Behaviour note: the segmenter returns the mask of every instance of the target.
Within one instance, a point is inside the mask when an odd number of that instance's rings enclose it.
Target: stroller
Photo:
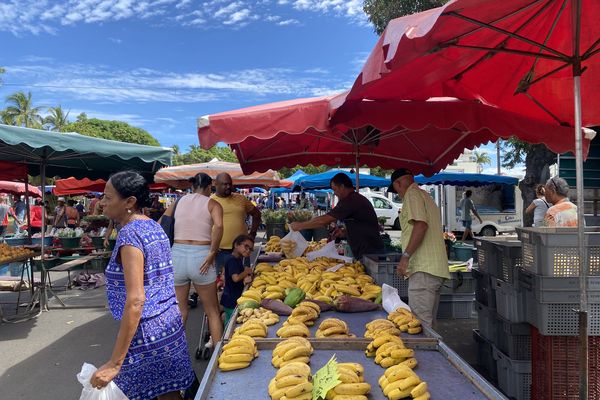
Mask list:
[[[195,357],[198,361],[202,359],[206,360],[210,359],[213,347],[210,343],[211,341],[208,318],[205,312],[203,312],[201,328],[198,345],[196,349]],[[190,297],[188,304],[193,308],[197,307],[198,297],[197,293],[193,293]],[[218,297],[220,302],[220,297],[222,293],[222,279],[220,275],[217,278],[217,287],[221,288],[218,292]]]

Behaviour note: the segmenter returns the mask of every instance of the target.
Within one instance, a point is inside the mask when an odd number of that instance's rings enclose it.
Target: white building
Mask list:
[[[451,164],[447,168],[443,170],[443,172],[462,173],[479,173],[478,166],[476,162],[476,158],[472,150],[465,149],[465,151]]]

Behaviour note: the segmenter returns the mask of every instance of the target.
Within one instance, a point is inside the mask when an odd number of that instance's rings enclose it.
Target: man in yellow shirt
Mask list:
[[[445,279],[450,279],[448,263],[441,222],[440,211],[429,194],[418,187],[410,170],[403,168],[393,171],[389,191],[397,193],[403,199],[400,220],[402,234],[401,238],[403,253],[397,268],[398,275],[409,277],[408,298],[412,311],[424,325],[433,326],[435,322],[440,296],[440,289]]]
[[[217,274],[219,274],[227,259],[231,253],[234,239],[240,235],[249,235],[254,239],[261,221],[261,212],[244,196],[237,193],[233,193],[232,177],[226,173],[222,173],[217,176],[215,181],[216,193],[210,197],[220,203],[223,209],[223,234],[220,245],[220,249],[216,259],[216,266]],[[249,232],[246,223],[247,215],[252,217],[252,224]]]

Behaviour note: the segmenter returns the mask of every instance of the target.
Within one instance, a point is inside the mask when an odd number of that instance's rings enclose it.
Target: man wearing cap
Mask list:
[[[403,201],[400,219],[402,234],[401,240],[403,252],[397,268],[398,275],[409,277],[408,295],[409,299],[409,304],[413,312],[423,324],[431,327],[435,322],[440,296],[440,288],[445,279],[450,279],[446,250],[443,238],[440,211],[429,194],[418,187],[414,180],[414,176],[409,169],[402,168],[395,171],[392,175],[389,191],[397,193]]]
[[[339,220],[345,222],[345,230],[336,230],[336,236],[346,236],[355,259],[359,259],[366,254],[376,254],[384,251],[384,245],[380,235],[376,213],[370,201],[356,191],[350,178],[345,173],[337,173],[330,181],[330,186],[339,200],[338,204],[328,213],[305,222],[295,222],[291,224],[291,228],[296,231],[327,226],[332,222]]]
[[[63,228],[67,227],[67,218],[65,201],[65,197],[58,197],[57,201],[58,205],[55,208],[55,217],[53,226],[57,228]]]

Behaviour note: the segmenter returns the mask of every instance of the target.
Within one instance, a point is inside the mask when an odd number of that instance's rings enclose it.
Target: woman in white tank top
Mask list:
[[[204,173],[200,173],[191,179],[193,192],[182,197],[166,211],[165,215],[171,216],[175,208],[174,243],[172,249],[172,254],[176,295],[184,324],[186,323],[188,312],[188,300],[190,284],[193,284],[197,294],[202,302],[204,310],[208,318],[211,337],[215,340],[220,340],[223,330],[217,294],[215,260],[223,233],[223,213],[221,205],[214,200],[210,199],[212,178]]]
[[[537,198],[533,200],[526,210],[526,213],[529,214],[533,213],[533,226],[538,227],[543,226],[543,223],[546,212],[550,206],[545,199],[545,190],[544,185],[539,184],[536,188],[536,194]]]

